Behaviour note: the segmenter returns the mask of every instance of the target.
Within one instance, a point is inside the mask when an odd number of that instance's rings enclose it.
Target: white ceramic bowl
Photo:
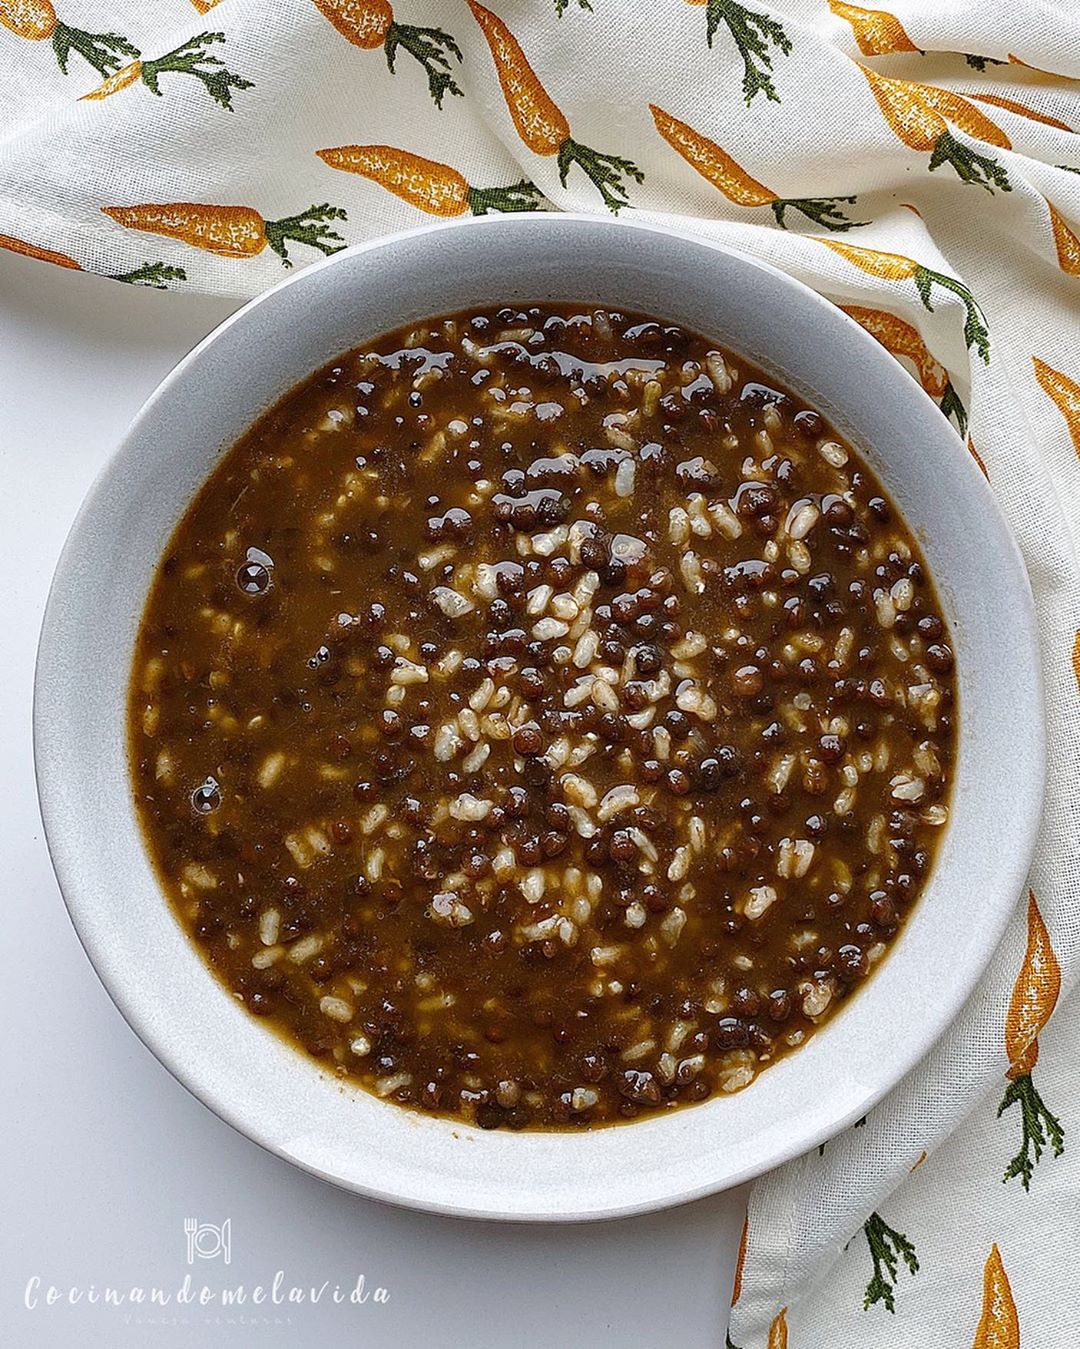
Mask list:
[[[41,803],[54,865],[75,926],[103,982],[132,1027],[166,1066],[216,1113],[259,1143],[319,1176],[363,1194],[439,1212],[507,1219],[580,1219],[642,1212],[717,1191],[802,1153],[861,1116],[917,1062],[954,1017],[987,963],[1022,887],[1032,852],[1044,786],[1044,726],[1032,598],[1018,552],[979,469],[940,413],[897,363],[841,311],[775,269],[703,240],[647,226],[569,215],[522,215],[433,227],[349,249],[291,278],[237,312],[184,359],[151,397],[90,494],[63,551],[46,613],[36,674],[35,741]],[[404,1110],[333,1080],[249,1016],[211,975],[167,907],[145,852],[132,802],[125,751],[125,701],[135,633],[153,572],[172,530],[220,455],[279,397],[336,354],[415,319],[465,307],[527,300],[581,301],[644,310],[699,330],[742,353],[825,412],[877,470],[922,542],[954,634],[960,695],[960,743],[951,816],[927,890],[878,973],[803,1049],[774,1065],[745,1092],[625,1126],[585,1133],[489,1132]]]

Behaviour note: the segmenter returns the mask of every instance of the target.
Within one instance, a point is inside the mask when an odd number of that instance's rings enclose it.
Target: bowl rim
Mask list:
[[[33,718],[34,759],[40,806],[52,865],[76,933],[107,992],[135,1034],[178,1081],[216,1115],[258,1145],[327,1182],[377,1200],[446,1215],[515,1221],[580,1221],[622,1217],[682,1204],[743,1182],[803,1154],[855,1121],[889,1092],[925,1057],[960,1013],[993,956],[1021,892],[1037,840],[1045,781],[1046,742],[1041,668],[1034,601],[1021,555],[994,495],[960,439],[927,394],[877,342],[837,306],[782,269],[696,231],[645,220],[615,220],[584,213],[545,212],[430,223],[358,243],[290,275],[237,309],[196,344],[156,386],[95,478],[75,518],[56,567],[43,618],[34,679]],[[994,527],[999,558],[1009,570],[1013,651],[1031,682],[1028,707],[1019,709],[1032,734],[1026,769],[1027,805],[1011,823],[1012,848],[999,888],[1012,896],[992,913],[977,958],[926,1019],[924,1035],[896,1042],[895,1060],[872,1088],[834,1114],[828,1127],[801,1132],[796,1121],[785,1144],[767,1158],[728,1170],[724,1176],[676,1186],[668,1193],[579,1209],[496,1205],[483,1202],[449,1203],[425,1194],[336,1174],[286,1148],[273,1129],[245,1114],[243,1097],[229,1101],[189,1074],[178,1060],[178,1050],[151,1025],[146,997],[136,991],[137,978],[121,985],[108,974],[93,885],[84,878],[73,834],[69,837],[63,766],[66,755],[79,753],[62,740],[55,712],[67,695],[63,679],[56,677],[58,645],[63,639],[63,609],[82,582],[78,558],[84,535],[92,531],[96,503],[123,471],[137,471],[145,453],[139,436],[160,405],[174,398],[204,354],[231,329],[244,326],[255,311],[278,303],[281,294],[357,257],[448,231],[527,230],[545,219],[564,225],[642,231],[724,254],[744,268],[777,277],[804,308],[817,308],[824,325],[847,325],[851,341],[861,344],[869,367],[865,375],[902,389],[905,398],[934,410],[941,423],[938,433],[962,456],[960,471]],[[453,1121],[444,1121],[463,1133],[485,1134]],[[389,1105],[406,1122],[414,1113]],[[190,502],[190,495],[179,504],[178,521]],[[547,1134],[572,1141],[581,1134]],[[703,1112],[704,1104],[676,1114]],[[634,1131],[655,1120],[635,1121]],[[835,1018],[813,1038],[821,1039]]]

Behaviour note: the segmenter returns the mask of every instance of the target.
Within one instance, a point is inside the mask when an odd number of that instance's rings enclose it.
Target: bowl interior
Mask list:
[[[585,216],[496,217],[418,231],[348,250],[296,276],[239,311],[183,361],[147,404],[83,507],[59,565],[43,629],[36,690],[35,739],[43,813],[56,870],[78,932],[101,977],[134,1029],[174,1074],[221,1116],[263,1145],[320,1176],[365,1194],[443,1212],[521,1219],[610,1217],[683,1201],[740,1181],[812,1147],[861,1115],[916,1062],[959,1010],[998,942],[1028,869],[1041,803],[1044,759],[1041,690],[1031,595],[1019,555],[982,475],[937,408],[875,341],[827,301],[768,266],[690,236]],[[626,1126],[585,1133],[491,1133],[406,1111],[339,1083],[257,1024],[210,975],[166,905],[145,853],[132,803],[125,752],[126,691],[136,630],[153,571],[172,529],[219,456],[282,394],[336,354],[384,331],[437,312],[518,299],[596,303],[647,311],[701,331],[749,358],[823,411],[871,463],[919,536],[955,637],[960,701],[959,751],[950,820],[926,891],[881,969],[823,1030],[741,1093]],[[996,727],[1010,725],[1010,759],[1003,772]]]

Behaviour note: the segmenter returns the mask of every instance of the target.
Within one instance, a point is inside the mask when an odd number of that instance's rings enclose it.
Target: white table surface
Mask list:
[[[80,500],[138,407],[167,370],[234,306],[226,302],[143,291],[0,253],[0,876],[0,953],[0,1343],[18,1349],[109,1349],[280,1345],[410,1349],[423,1343],[464,1349],[572,1345],[636,1347],[675,1341],[682,1349],[721,1347],[746,1192],[737,1191],[662,1214],[604,1224],[516,1227],[431,1217],[369,1202],[333,1189],[264,1152],[221,1122],[175,1082],[125,1026],[79,947],[50,868],[36,803],[31,750],[32,676],[38,631],[53,567]],[[330,1285],[318,1303],[234,1307],[177,1305],[174,1296],[186,1275],[214,1290],[271,1282],[280,1269],[285,1288]],[[231,1259],[187,1260],[184,1219],[231,1224]],[[107,1286],[172,1292],[169,1306],[104,1306],[86,1299]],[[389,1293],[386,1303],[329,1303],[334,1284],[350,1290],[360,1274]],[[62,1290],[64,1301],[45,1306],[48,1286]],[[126,791],[125,782],[102,782],[101,791]]]

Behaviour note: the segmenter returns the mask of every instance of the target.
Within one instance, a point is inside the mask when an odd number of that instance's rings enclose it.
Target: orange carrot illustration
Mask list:
[[[978,154],[970,147],[957,140],[949,129],[949,121],[972,137],[1005,149],[1011,148],[1011,143],[1001,130],[972,104],[960,96],[936,87],[883,76],[865,66],[860,66],[883,115],[895,135],[910,149],[931,154],[930,171],[949,163],[963,182],[980,184],[988,190],[1012,190],[1006,172],[994,157]]]
[[[919,53],[920,49],[912,42],[899,19],[883,10],[861,8],[841,0],[828,0],[829,7],[833,14],[851,24],[858,47],[864,55],[873,56],[902,52]]]
[[[347,219],[345,210],[325,204],[313,206],[298,215],[268,222],[255,210],[246,206],[207,205],[192,203],[160,203],[102,208],[103,212],[126,228],[159,234],[224,257],[243,258],[257,255],[268,246],[277,253],[286,267],[293,265],[287,254],[287,243],[294,240],[331,255],[344,247],[344,240],[324,222]]]
[[[984,1268],[982,1309],[972,1349],[1020,1349],[1020,1330],[1017,1312],[1009,1281],[1003,1265],[998,1247],[994,1242]]]
[[[200,14],[204,14],[221,2],[221,0],[192,0],[193,5]]]
[[[983,475],[989,480],[989,474],[985,463],[982,457],[976,448],[971,437],[969,435],[966,442],[968,449]]]
[[[748,8],[735,0],[686,0],[692,5],[706,6],[706,40],[710,50],[721,23],[726,26],[743,60],[744,70],[742,87],[747,107],[757,93],[763,92],[768,100],[779,102],[779,96],[772,81],[772,57],[770,48],[775,47],[784,57],[791,54],[792,44],[783,27],[770,16]]]
[[[919,1264],[914,1245],[901,1233],[887,1225],[878,1213],[874,1212],[864,1224],[864,1231],[873,1262],[873,1274],[864,1292],[864,1310],[881,1300],[889,1312],[895,1312],[895,1286],[901,1257],[912,1276],[919,1271]]]
[[[1059,266],[1063,272],[1080,276],[1080,239],[1069,227],[1063,218],[1051,203],[1047,203]]]
[[[894,356],[908,360],[916,369],[920,383],[927,393],[938,401],[943,414],[955,420],[961,437],[967,432],[967,414],[963,404],[953,388],[947,372],[933,357],[916,329],[898,316],[888,312],[859,306],[841,305],[841,309],[874,337]]]
[[[68,26],[59,20],[51,0],[0,0],[0,24],[18,36],[33,41],[50,40],[61,72],[66,75],[71,54],[78,54],[103,76],[107,76],[121,65],[123,57],[139,57],[140,53],[125,37],[113,32],[96,34]]]
[[[395,61],[399,47],[414,58],[426,71],[430,94],[438,108],[446,94],[461,96],[463,92],[453,79],[450,57],[462,62],[462,54],[457,43],[450,34],[439,28],[402,25],[395,20],[390,0],[313,0],[314,4],[342,36],[359,48],[369,50],[383,47],[389,72],[395,73]]]
[[[854,196],[804,199],[786,199],[752,177],[723,149],[690,126],[655,105],[649,104],[650,109],[658,132],[687,163],[736,205],[747,207],[770,206],[779,226],[787,228],[785,214],[789,209],[799,212],[818,225],[837,232],[843,232],[867,222],[849,221],[839,209],[840,203],[855,204]]]
[[[1047,70],[1041,67],[1035,66],[1012,53],[1008,53],[1007,62],[1035,72],[1048,78],[1060,80],[1072,83],[1075,82],[1075,77]],[[1005,64],[1000,61],[994,64]]]
[[[130,284],[148,286],[160,289],[167,289],[166,282],[170,280],[186,280],[186,274],[182,269],[157,262],[144,264],[131,272],[111,275],[107,278]],[[0,248],[18,254],[69,269],[83,271],[81,264],[64,254],[36,246],[11,236],[0,235]]]
[[[491,211],[506,212],[538,210],[543,197],[535,185],[525,179],[507,186],[474,188],[455,168],[388,145],[349,145],[316,151],[317,156],[331,167],[368,178],[417,208],[430,214],[447,217],[459,216],[471,210],[474,215],[483,215]]]
[[[998,1116],[1017,1102],[1021,1108],[1023,1141],[1021,1149],[1006,1169],[1004,1180],[1019,1176],[1025,1189],[1029,1189],[1034,1167],[1040,1159],[1048,1138],[1055,1157],[1064,1149],[1064,1132],[1059,1122],[1045,1106],[1033,1084],[1032,1071],[1038,1059],[1038,1035],[1048,1022],[1060,993],[1060,969],[1033,891],[1029,891],[1027,949],[1016,981],[1006,1017],[1005,1044],[1010,1064],[1007,1074],[1009,1084],[998,1111]]]
[[[989,333],[984,315],[967,287],[957,279],[934,271],[902,255],[866,248],[835,240],[822,238],[817,241],[833,250],[854,266],[868,274],[884,280],[896,281],[908,279],[913,281],[923,305],[929,312],[933,312],[932,292],[935,285],[958,296],[964,304],[966,317],[964,331],[966,346],[975,349],[984,362],[989,363]]]
[[[780,1309],[770,1325],[767,1342],[767,1349],[788,1349],[788,1331],[786,1317],[787,1307]]]
[[[556,156],[560,181],[565,188],[570,168],[576,163],[595,186],[606,206],[614,213],[629,204],[623,180],[624,175],[641,184],[645,175],[627,158],[602,153],[573,139],[567,119],[543,87],[514,36],[497,16],[474,0],[468,0],[470,8],[485,37],[494,62],[506,104],[520,139],[534,153],[540,156]]]
[[[232,110],[232,90],[252,89],[252,82],[227,70],[220,59],[206,50],[208,46],[225,41],[225,34],[208,32],[195,36],[164,56],[150,60],[136,60],[116,72],[95,89],[81,97],[86,100],[102,100],[139,81],[155,95],[162,96],[159,81],[161,74],[172,73],[191,75],[202,83],[213,100],[228,110]]]
[[[731,1301],[732,1308],[736,1305],[741,1295],[743,1273],[746,1255],[749,1230],[749,1215],[748,1212],[744,1219],[738,1250]]]
[[[921,384],[932,397],[938,398],[942,396],[948,381],[947,372],[932,356],[916,329],[904,320],[888,312],[856,306],[842,305],[841,309],[874,336],[894,356],[907,358],[916,367]]]
[[[743,1273],[746,1255],[749,1227],[749,1215],[747,1211],[743,1225],[738,1250],[730,1305],[733,1309],[741,1297]],[[732,1340],[729,1328],[725,1338],[725,1349],[739,1349]]]
[[[1004,131],[984,113],[961,96],[937,86],[900,81],[908,84],[926,104],[974,139],[981,140],[1003,149],[1011,149],[1011,141]]]
[[[0,248],[35,259],[48,262],[61,267],[76,270],[82,270],[81,265],[76,261],[61,253],[39,247],[7,235],[0,235]]]
[[[1015,99],[988,93],[965,91],[962,97],[995,106],[1051,127],[1069,132],[1074,129],[1058,119],[1042,113]]]
[[[1056,370],[1037,357],[1032,357],[1037,380],[1043,390],[1055,403],[1065,420],[1076,451],[1080,455],[1080,385],[1063,373]]]
[[[1060,970],[1033,891],[1029,891],[1028,908],[1028,938],[1024,961],[1011,998],[1006,1023],[1006,1047],[1010,1063],[1009,1076],[1013,1079],[1030,1071],[1038,1059],[1037,1037],[1048,1021],[1060,992]]]

